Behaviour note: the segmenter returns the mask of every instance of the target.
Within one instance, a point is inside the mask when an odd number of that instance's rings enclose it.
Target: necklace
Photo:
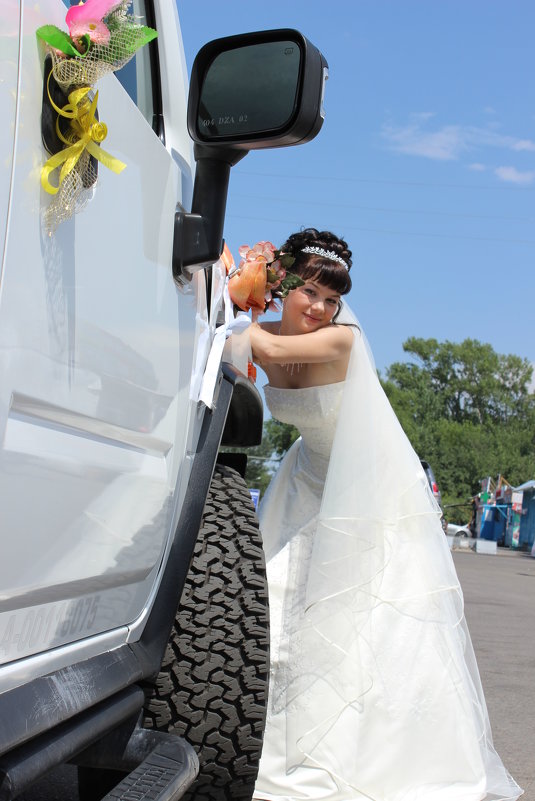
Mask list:
[[[303,363],[292,363],[280,364],[279,366],[283,367],[292,377],[295,372],[300,372]],[[281,323],[278,329],[277,335],[281,337]]]

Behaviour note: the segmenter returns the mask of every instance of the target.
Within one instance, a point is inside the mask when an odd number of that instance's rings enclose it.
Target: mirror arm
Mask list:
[[[191,273],[210,266],[218,260],[223,250],[223,233],[230,169],[246,155],[248,151],[236,148],[200,145],[196,144],[194,148],[194,155],[197,162],[191,213],[177,211],[175,215],[172,266],[174,279],[180,281],[189,280]]]

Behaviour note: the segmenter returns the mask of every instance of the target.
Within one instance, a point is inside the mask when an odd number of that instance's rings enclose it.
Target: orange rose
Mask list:
[[[226,269],[227,276],[235,269],[235,265],[233,257],[227,244],[225,242],[223,251],[220,257]]]
[[[234,304],[244,311],[251,309],[260,313],[264,312],[265,304],[265,297],[267,277],[266,268],[266,260],[261,256],[254,261],[250,260],[241,263],[239,271],[230,278],[228,287],[230,296]]]

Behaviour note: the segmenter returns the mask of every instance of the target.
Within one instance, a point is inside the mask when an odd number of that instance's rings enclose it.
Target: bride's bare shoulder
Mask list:
[[[336,331],[337,335],[346,339],[351,342],[354,336],[355,327],[343,324],[335,324],[330,328]]]
[[[323,332],[323,336],[326,333],[330,340],[336,342],[338,347],[340,347],[345,351],[351,349],[354,338],[352,327],[344,325],[340,325],[334,324],[335,325],[328,326],[323,329],[319,329],[319,332]]]

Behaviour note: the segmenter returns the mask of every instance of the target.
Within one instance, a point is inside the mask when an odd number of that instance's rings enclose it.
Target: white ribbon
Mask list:
[[[240,312],[234,319],[233,312],[233,306],[228,291],[228,282],[225,282],[223,293],[225,316],[224,323],[216,328],[210,352],[207,361],[198,399],[209,408],[213,408],[214,394],[225,343],[228,337],[233,333],[239,334],[245,331],[251,323],[251,318],[244,312]]]

